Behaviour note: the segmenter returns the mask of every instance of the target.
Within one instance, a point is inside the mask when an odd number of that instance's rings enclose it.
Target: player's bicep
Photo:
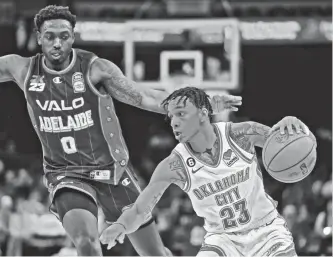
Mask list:
[[[142,102],[142,92],[141,87],[137,85],[130,79],[126,78],[118,66],[111,62],[107,60],[103,59],[99,59],[95,62],[102,75],[102,79],[101,81],[105,88],[111,96],[120,101],[137,107],[141,106]]]
[[[256,122],[248,121],[250,122],[235,123],[231,123],[229,133],[229,135],[237,145],[247,152],[253,153],[254,151],[254,146],[263,147],[263,146],[269,135],[269,130],[271,129],[267,126]]]
[[[10,81],[11,80],[15,81],[14,75],[13,72],[13,67],[15,67],[16,59],[18,58],[17,55],[8,55],[0,57],[0,82]]]

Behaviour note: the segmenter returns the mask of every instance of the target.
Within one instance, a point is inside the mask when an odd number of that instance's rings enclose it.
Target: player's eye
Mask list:
[[[67,40],[69,37],[69,35],[67,34],[63,35],[60,37],[64,40]]]
[[[183,112],[179,112],[178,115],[180,117],[182,117],[186,114]]]
[[[49,40],[52,40],[54,38],[53,35],[49,34],[46,34],[44,37]]]

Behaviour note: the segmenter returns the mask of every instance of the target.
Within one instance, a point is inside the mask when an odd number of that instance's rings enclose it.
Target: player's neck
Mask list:
[[[72,59],[73,54],[72,52],[64,62],[59,64],[59,65],[52,64],[49,60],[46,59],[48,58],[45,58],[45,63],[46,67],[52,70],[57,71],[61,71],[66,69],[70,64]]]
[[[202,128],[189,142],[189,143],[191,147],[195,152],[202,153],[206,151],[208,149],[212,149],[217,137],[214,126],[210,123],[205,123]]]

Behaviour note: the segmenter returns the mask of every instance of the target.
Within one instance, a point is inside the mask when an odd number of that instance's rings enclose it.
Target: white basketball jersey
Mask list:
[[[247,152],[242,149],[230,138],[229,133],[231,123],[227,123],[221,122],[214,125],[217,129],[219,135],[220,145],[220,156],[217,164],[213,166],[202,161],[197,158],[187,144],[178,144],[173,151],[181,157],[187,170],[188,180],[183,190],[188,194],[192,202],[193,207],[197,215],[205,219],[205,228],[207,232],[217,233],[226,232],[235,232],[244,231],[261,226],[273,220],[278,214],[276,209],[277,203],[265,193],[262,176],[257,160],[256,155]]]

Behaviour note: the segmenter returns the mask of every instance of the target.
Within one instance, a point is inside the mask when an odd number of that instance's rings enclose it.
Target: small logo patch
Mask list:
[[[128,178],[124,178],[126,179],[122,180],[122,182],[121,182],[123,186],[128,186],[131,182]]]
[[[225,153],[224,151],[223,157],[223,161],[224,161],[226,165],[230,167],[231,166],[240,159],[239,158],[231,149],[228,149]]]
[[[110,170],[96,170],[91,172],[90,173],[90,178],[96,180],[109,180],[111,175]]]
[[[63,83],[62,82],[62,81],[61,77],[54,77],[53,80],[54,83],[57,84]]]
[[[81,72],[75,72],[72,77],[72,84],[74,89],[74,93],[81,93],[86,91],[83,75]]]
[[[30,86],[28,90],[30,91],[41,92],[43,91],[45,87],[44,76],[33,75],[31,80],[30,81]]]
[[[308,168],[306,164],[304,162],[300,167],[301,170],[303,175],[307,174],[308,172]]]
[[[202,166],[196,169],[192,169],[192,173],[194,174],[204,167],[205,166]]]
[[[186,162],[189,167],[194,167],[196,163],[195,159],[191,157],[189,158],[188,158]]]

